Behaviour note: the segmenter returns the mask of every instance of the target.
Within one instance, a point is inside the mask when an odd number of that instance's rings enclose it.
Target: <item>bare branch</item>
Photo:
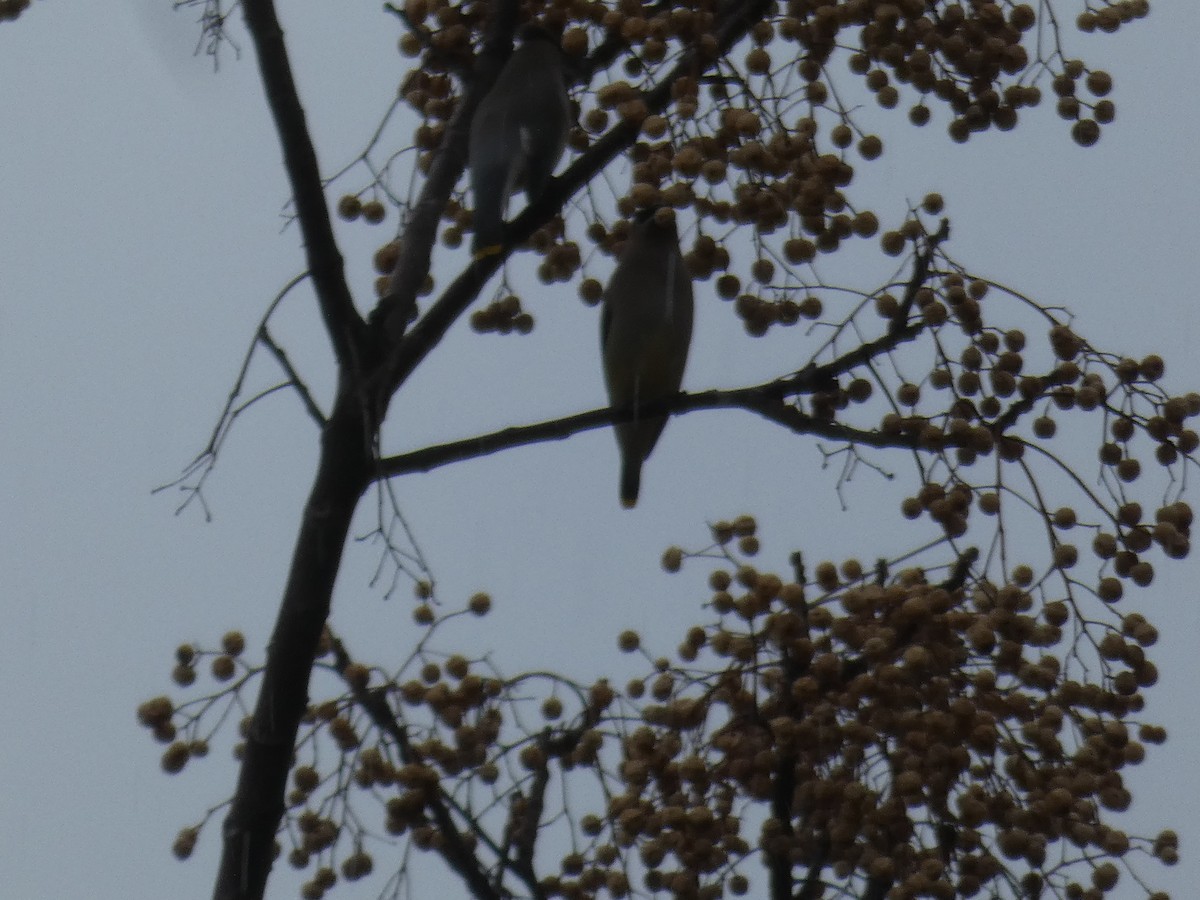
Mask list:
[[[443,792],[439,789],[428,797],[427,804],[444,842],[439,851],[444,860],[464,881],[476,900],[491,900],[504,895],[493,889],[481,864],[463,838],[452,817]],[[371,689],[351,679],[345,679],[355,699],[379,729],[393,740],[404,763],[414,763],[418,760],[403,726],[395,717],[382,690]],[[333,636],[330,642],[338,670],[344,672],[352,661],[342,642]]]
[[[889,332],[897,332],[905,328],[919,289],[927,279],[934,254],[941,243],[948,239],[950,231],[948,219],[942,219],[938,232],[926,238],[926,244],[917,255],[913,275],[908,284],[897,313],[892,322]]]
[[[258,339],[273,355],[289,379],[289,384],[297,391],[306,410],[319,427],[324,427],[327,422],[326,418],[315,401],[307,387],[291,363],[283,348],[274,340],[265,324],[260,329]]]
[[[513,842],[516,855],[513,865],[515,871],[525,873],[528,878],[534,878],[534,857],[541,820],[545,805],[545,793],[549,784],[550,772],[547,761],[544,757],[536,769],[521,811],[519,815],[514,811],[514,817],[517,821]],[[544,749],[547,742],[546,736],[542,734],[537,742]]]
[[[255,402],[273,391],[261,392],[249,401],[238,403],[246,383],[251,363],[259,343],[258,337],[265,329],[272,316],[292,289],[308,278],[308,272],[293,277],[275,296],[260,319],[254,338],[248,345],[233,386],[205,447],[184,469],[178,477],[153,489],[152,493],[157,494],[166,489],[179,487],[186,497],[176,509],[177,515],[195,499],[203,505],[206,522],[211,520],[211,513],[204,501],[202,493],[204,482],[214,469],[221,448],[231,432],[234,422],[238,416]]]
[[[483,456],[505,449],[569,437],[575,434],[633,419],[637,415],[680,414],[691,410],[740,408],[755,412],[799,434],[809,434],[877,447],[898,447],[911,449],[919,446],[917,436],[902,432],[894,434],[857,429],[831,421],[813,417],[778,399],[779,382],[727,391],[718,390],[681,394],[667,403],[643,406],[640,411],[600,408],[570,416],[524,426],[514,426],[490,433],[384,458],[379,465],[380,478],[432,470],[451,463]]]
[[[304,243],[307,260],[321,312],[336,358],[343,367],[356,367],[365,335],[365,326],[355,307],[344,274],[344,263],[334,237],[317,159],[293,77],[281,28],[271,0],[245,0],[243,7],[245,20],[255,45],[266,96],[278,133]]]

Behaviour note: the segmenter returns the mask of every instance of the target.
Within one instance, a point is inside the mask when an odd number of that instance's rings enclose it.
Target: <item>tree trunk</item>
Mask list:
[[[213,900],[257,900],[263,896],[268,875],[276,855],[275,838],[284,809],[283,800],[299,723],[308,703],[308,685],[319,640],[330,611],[332,592],[355,508],[369,481],[372,435],[357,392],[343,387],[322,437],[322,449],[316,476],[304,513],[277,622],[268,649],[266,667],[249,734],[245,742],[237,788],[223,829],[224,847]]]

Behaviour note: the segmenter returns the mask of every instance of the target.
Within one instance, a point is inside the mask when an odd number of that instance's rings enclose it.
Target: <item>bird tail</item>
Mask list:
[[[635,507],[638,499],[640,484],[641,461],[628,456],[622,460],[620,491],[620,497],[621,505],[628,510]]]
[[[503,218],[506,204],[501,191],[490,189],[475,189],[474,196],[476,206],[473,215],[473,226],[474,232],[472,248],[474,258],[482,258],[499,252],[503,245],[505,233]],[[503,179],[504,170],[484,172],[476,177],[481,184],[487,184],[486,174]]]

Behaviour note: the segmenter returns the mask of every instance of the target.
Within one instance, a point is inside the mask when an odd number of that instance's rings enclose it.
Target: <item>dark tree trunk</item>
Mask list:
[[[234,800],[223,828],[224,847],[213,900],[245,900],[262,897],[274,858],[276,833],[284,810],[283,797],[299,724],[308,702],[308,686],[318,642],[330,610],[331,596],[354,511],[369,480],[372,438],[358,395],[343,389],[323,434],[322,449],[316,476],[303,517],[277,622],[268,648],[267,663],[249,735],[246,740]]]

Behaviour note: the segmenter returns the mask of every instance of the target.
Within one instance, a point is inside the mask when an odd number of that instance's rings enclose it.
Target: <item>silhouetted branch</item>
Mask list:
[[[803,391],[806,387],[835,382],[837,378],[917,337],[927,327],[921,319],[909,322],[908,317],[918,292],[928,281],[930,268],[938,247],[949,235],[948,221],[944,219],[938,232],[926,238],[925,244],[915,256],[912,275],[907,283],[899,311],[890,323],[887,333],[872,341],[865,342],[823,365],[811,365],[787,379],[779,380],[780,388],[787,393]]]
[[[903,330],[908,322],[908,318],[915,303],[917,293],[927,280],[930,267],[938,246],[948,238],[950,230],[948,219],[942,219],[939,229],[935,234],[926,236],[924,247],[919,250],[915,262],[913,275],[907,286],[896,315],[892,321],[888,332],[897,332]]]
[[[339,365],[348,366],[358,357],[365,334],[365,326],[354,305],[344,274],[343,260],[334,237],[319,167],[291,70],[281,28],[271,0],[243,0],[245,20],[255,46],[267,101],[276,124],[314,288],[331,344]]]
[[[290,386],[294,388],[299,395],[306,410],[319,427],[324,427],[327,420],[283,349],[272,337],[265,323],[260,328],[258,339],[275,358],[288,377]]]
[[[454,462],[486,456],[501,450],[553,440],[562,440],[575,434],[633,419],[636,414],[633,410],[599,409],[525,426],[514,426],[490,433],[383,458],[378,468],[380,477],[391,477],[416,472],[429,471]],[[902,432],[894,434],[858,429],[809,416],[797,409],[763,395],[760,388],[745,388],[731,391],[716,390],[679,395],[668,403],[642,406],[640,415],[678,414],[688,411],[703,409],[743,408],[757,413],[799,434],[810,434],[878,447],[916,448],[919,443],[918,436]],[[773,390],[776,383],[772,382],[767,387]]]
[[[951,571],[950,576],[938,586],[949,592],[957,591],[964,586],[970,573],[970,569],[979,558],[979,550],[975,547],[968,547],[959,557]]]
[[[158,493],[170,488],[178,487],[185,493],[185,499],[176,509],[177,515],[194,500],[198,500],[204,508],[205,520],[211,520],[211,513],[204,502],[202,494],[204,483],[214,468],[222,445],[230,433],[235,420],[253,401],[237,404],[245,386],[255,351],[259,343],[259,336],[267,326],[271,317],[292,289],[308,278],[307,271],[293,278],[277,293],[260,319],[255,335],[248,345],[233,386],[227,396],[226,401],[204,449],[188,464],[177,478],[154,488],[152,493]]]
[[[495,890],[489,881],[483,867],[459,832],[447,803],[448,799],[440,787],[426,795],[426,805],[443,839],[438,851],[447,864],[462,878],[476,900],[493,900],[506,895]],[[377,728],[392,739],[398,749],[402,762],[410,764],[419,762],[404,728],[396,718],[383,690],[370,688],[352,679],[344,679],[357,703],[368,715]],[[343,673],[353,662],[340,639],[331,636],[330,645],[338,670]]]
[[[541,819],[545,805],[545,793],[549,785],[550,775],[548,760],[544,757],[535,771],[528,793],[524,800],[523,808],[515,824],[513,843],[516,854],[514,869],[519,872],[525,872],[532,876],[534,872],[534,858]],[[546,741],[544,735],[538,739],[544,749]]]
[[[640,415],[676,414],[699,409],[742,408],[758,414],[798,434],[810,434],[867,446],[914,449],[920,445],[919,436],[908,432],[891,433],[858,429],[805,413],[787,399],[828,389],[839,377],[918,336],[927,326],[920,320],[893,328],[878,339],[864,343],[824,365],[811,365],[792,375],[751,387],[680,394],[668,402],[643,407]],[[380,462],[380,477],[431,470],[450,463],[483,456],[505,449],[551,440],[559,440],[584,431],[633,419],[633,410],[598,409],[545,422],[506,428],[495,432],[388,457]],[[427,332],[447,329],[457,315],[482,288],[503,257],[493,256],[475,261],[448,289],[406,339],[420,349],[428,339]],[[909,304],[928,278],[929,269],[940,242],[949,234],[945,221],[942,228],[928,239],[914,261],[914,270],[906,288],[904,302]],[[521,226],[550,200],[545,196],[524,213],[510,226],[521,240],[528,236]],[[547,193],[553,193],[604,141],[592,147]],[[603,140],[614,139],[615,128]]]

